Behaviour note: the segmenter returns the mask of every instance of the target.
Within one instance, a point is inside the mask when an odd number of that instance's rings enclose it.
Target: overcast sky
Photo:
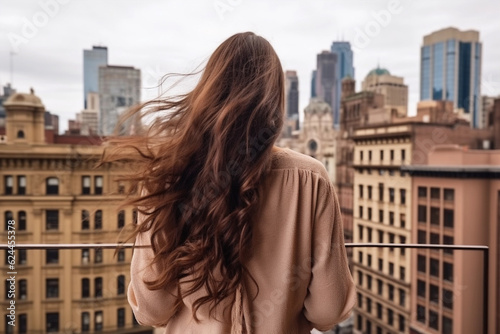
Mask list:
[[[142,70],[142,100],[153,98],[159,92],[154,86],[163,75],[170,72],[190,72],[207,59],[217,46],[228,37],[237,32],[252,31],[268,39],[277,51],[284,69],[297,70],[300,84],[300,111],[309,103],[311,72],[316,67],[316,55],[323,50],[329,50],[333,41],[346,40],[353,44],[357,89],[368,72],[379,64],[395,75],[402,76],[409,87],[409,111],[414,114],[419,96],[420,47],[425,35],[442,28],[452,26],[462,30],[474,29],[479,31],[483,44],[482,95],[500,95],[500,4],[499,0],[421,0],[271,0],[165,0],[161,1],[95,0],[0,0],[0,85],[10,82],[10,51],[18,51],[13,57],[13,85],[19,91],[27,93],[32,86],[48,110],[60,116],[60,130],[67,129],[67,121],[83,108],[83,50],[99,44],[108,47],[109,65],[130,65]]]

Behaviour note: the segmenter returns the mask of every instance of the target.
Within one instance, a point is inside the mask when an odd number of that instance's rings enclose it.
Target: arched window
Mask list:
[[[17,133],[17,138],[20,139],[21,139],[25,138],[24,132],[23,130],[19,130]]]
[[[9,227],[8,228],[9,224],[9,221],[12,221],[13,219],[13,213],[10,211],[6,211],[4,215],[5,221],[5,230],[7,231]]]
[[[22,231],[26,230],[26,212],[24,211],[19,211],[18,214],[17,230]]]
[[[81,221],[82,219],[82,230],[86,230],[90,229],[90,216],[88,211],[86,210],[82,210]]]
[[[126,211],[122,210],[120,212],[119,210],[118,217],[118,227],[119,229],[124,227],[125,223],[125,212]]]
[[[94,219],[94,223],[95,223],[94,229],[102,229],[102,210],[97,210],[95,213]]]
[[[81,316],[81,320],[82,324],[81,323],[82,332],[88,332],[90,329],[90,313],[88,312],[82,312]]]
[[[49,195],[57,195],[59,192],[59,182],[58,178],[54,177],[50,177],[46,179],[46,194]]]
[[[123,275],[119,275],[117,278],[117,295],[121,295],[125,293],[125,276]]]

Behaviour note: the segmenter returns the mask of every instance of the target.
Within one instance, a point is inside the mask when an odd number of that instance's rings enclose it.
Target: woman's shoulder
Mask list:
[[[287,148],[280,148],[275,146],[273,149],[273,153],[272,170],[285,170],[296,169],[314,173],[315,173],[329,181],[329,176],[327,171],[323,164],[318,160],[312,157],[292,150]]]

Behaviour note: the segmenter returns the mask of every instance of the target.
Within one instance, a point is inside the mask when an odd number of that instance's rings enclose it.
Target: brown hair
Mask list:
[[[177,285],[179,293],[175,309],[179,310],[183,297],[204,288],[208,294],[194,301],[193,315],[196,320],[196,311],[204,304],[209,303],[211,312],[224,298],[233,298],[245,271],[244,262],[248,258],[252,235],[252,217],[259,199],[258,186],[269,169],[272,148],[282,128],[284,111],[284,76],[279,58],[268,41],[250,32],[233,35],[221,44],[211,56],[196,87],[185,95],[146,102],[131,112],[136,115],[145,110],[147,114],[162,113],[152,122],[146,134],[126,137],[116,136],[108,139],[101,163],[122,160],[127,147],[140,154],[126,154],[133,166],[133,173],[125,177],[131,186],[123,205],[137,206],[140,214],[144,215],[143,223],[136,226],[129,239],[151,229],[151,242],[159,278],[146,284],[151,291]],[[181,295],[178,281],[189,278],[190,288]],[[139,196],[131,196],[138,187],[145,191]]]

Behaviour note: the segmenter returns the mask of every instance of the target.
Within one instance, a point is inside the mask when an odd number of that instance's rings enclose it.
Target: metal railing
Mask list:
[[[483,252],[483,333],[488,334],[488,306],[489,300],[488,296],[489,274],[489,247],[482,245],[453,245],[431,244],[408,244],[386,243],[346,243],[345,248],[389,248],[412,249],[426,249],[449,250],[456,250],[479,251]],[[59,249],[106,249],[127,248],[133,248],[134,243],[94,243],[92,244],[16,244],[14,249],[36,250]],[[12,246],[5,244],[0,244],[0,250],[12,249]],[[151,247],[148,245],[134,246],[138,248],[144,248]]]

